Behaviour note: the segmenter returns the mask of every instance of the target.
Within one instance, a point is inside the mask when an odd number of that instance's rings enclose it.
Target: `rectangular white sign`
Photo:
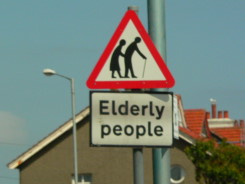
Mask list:
[[[147,93],[135,92],[107,92],[91,91],[90,96],[91,124],[91,145],[110,146],[171,146],[173,142],[173,94],[170,92],[151,92]]]

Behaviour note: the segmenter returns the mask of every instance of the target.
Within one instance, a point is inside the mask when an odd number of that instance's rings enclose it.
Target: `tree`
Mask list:
[[[186,148],[185,152],[190,160],[192,161],[195,166],[196,172],[196,179],[199,183],[206,184],[245,184],[245,149],[241,147],[234,145],[230,144],[223,140],[221,144],[218,144],[213,141],[197,141],[196,145],[191,146]]]

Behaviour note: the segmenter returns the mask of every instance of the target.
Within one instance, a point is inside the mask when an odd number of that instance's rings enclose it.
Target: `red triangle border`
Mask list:
[[[87,84],[88,88],[93,89],[125,89],[158,88],[169,88],[174,87],[175,81],[167,66],[158,51],[137,15],[133,10],[128,10],[125,14],[114,33],[111,39],[105,49],[88,79]],[[97,78],[104,65],[124,30],[130,20],[133,22],[139,33],[156,62],[159,68],[163,74],[166,80],[156,80],[134,81],[96,81]]]

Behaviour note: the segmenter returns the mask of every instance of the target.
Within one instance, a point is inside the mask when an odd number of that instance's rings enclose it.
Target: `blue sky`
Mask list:
[[[0,0],[0,6],[0,84],[1,88],[0,107],[0,183],[9,184],[19,184],[17,170],[7,170],[6,164],[63,123],[71,117],[70,104],[70,87],[68,81],[57,77],[46,78],[42,73],[43,68],[51,68],[62,74],[75,78],[76,96],[76,113],[89,105],[89,89],[85,86],[86,81],[124,14],[129,5],[139,5],[139,17],[147,30],[147,0],[105,0],[101,1],[95,0],[39,0]],[[245,25],[245,0],[184,0],[166,0],[167,53],[168,66],[176,81],[176,86],[170,90],[182,95],[183,103],[185,109],[200,108],[210,110],[210,98],[216,99],[218,110],[229,110],[231,119],[245,119]]]

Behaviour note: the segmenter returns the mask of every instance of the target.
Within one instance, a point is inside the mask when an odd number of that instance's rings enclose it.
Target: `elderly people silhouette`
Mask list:
[[[126,41],[124,39],[120,40],[119,44],[115,49],[112,55],[111,60],[110,67],[110,71],[112,71],[112,78],[116,78],[115,76],[115,72],[117,72],[120,78],[130,78],[129,75],[130,72],[132,78],[137,78],[137,77],[134,73],[132,62],[133,55],[136,51],[142,58],[146,59],[146,58],[142,52],[139,49],[137,45],[137,44],[141,42],[141,38],[140,37],[136,37],[134,41],[131,43],[129,45],[126,49],[125,54],[122,53],[122,48],[126,43]],[[119,60],[120,56],[124,57],[125,67],[125,75],[124,77],[121,75],[120,68]]]

